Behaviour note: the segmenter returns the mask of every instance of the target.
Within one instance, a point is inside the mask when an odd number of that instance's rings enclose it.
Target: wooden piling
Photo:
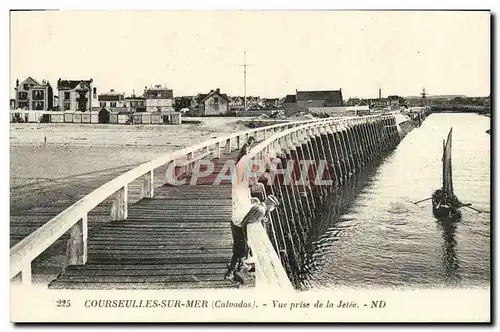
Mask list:
[[[363,168],[366,162],[366,152],[362,143],[363,142],[362,137],[361,125],[358,121],[355,125],[354,130],[354,137],[355,137],[358,154],[358,165],[359,169]]]
[[[336,126],[336,129],[334,133],[334,143],[337,148],[340,167],[341,168],[342,182],[343,183],[347,180],[348,176],[348,168],[346,158],[346,154],[345,149],[340,138],[340,128]]]
[[[345,132],[345,136],[348,147],[350,163],[351,165],[351,170],[352,174],[356,174],[356,169],[358,168],[355,155],[355,142],[352,137],[351,132],[351,125],[347,124]]]
[[[340,186],[343,182],[343,169],[342,169],[340,153],[338,149],[335,137],[336,126],[329,126],[327,133],[329,145],[331,149],[332,153],[332,159],[333,167],[335,168],[336,182]]]
[[[321,139],[318,129],[314,129],[311,133],[311,144],[313,152],[313,159],[315,163],[314,167],[315,169],[315,177],[312,181],[319,192],[321,196],[321,203],[328,194],[328,188],[320,183],[325,179],[325,171],[322,167],[321,163],[325,162],[324,161],[324,153],[322,148]]]
[[[328,178],[333,181],[330,191],[338,185],[338,180],[336,172],[334,153],[331,144],[330,146],[329,134],[328,132],[329,128],[325,128],[321,134],[321,139],[325,156],[325,160],[328,166]]]
[[[352,161],[350,156],[350,152],[347,140],[346,139],[345,128],[343,125],[339,135],[341,143],[343,147],[344,156],[345,160],[346,168],[346,180],[350,178],[352,175],[352,167],[353,169]]]

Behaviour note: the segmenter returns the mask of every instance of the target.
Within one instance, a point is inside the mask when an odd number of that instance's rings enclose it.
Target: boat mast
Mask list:
[[[443,140],[443,190],[447,192],[449,195],[453,195],[452,169],[451,151],[452,147],[452,129],[451,128],[445,144]]]
[[[444,138],[443,141],[443,145],[442,164],[442,182],[443,180],[442,187],[443,191],[446,191],[446,175],[445,171],[446,165],[446,144]]]

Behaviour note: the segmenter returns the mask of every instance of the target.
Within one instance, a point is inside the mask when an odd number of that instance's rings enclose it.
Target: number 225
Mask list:
[[[57,300],[56,302],[56,306],[59,307],[70,307],[71,305],[71,304],[70,300]]]

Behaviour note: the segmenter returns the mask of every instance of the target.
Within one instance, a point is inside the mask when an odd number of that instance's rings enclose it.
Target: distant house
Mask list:
[[[237,96],[233,96],[229,98],[229,109],[233,111],[233,110],[236,111],[242,110],[244,106],[244,99],[241,97]]]
[[[99,107],[102,108],[107,108],[111,110],[109,111],[112,111],[116,108],[120,108],[125,107],[125,101],[124,94],[122,93],[118,93],[111,89],[110,92],[98,95]]]
[[[263,107],[262,101],[260,97],[258,96],[247,96],[247,109],[259,109]]]
[[[156,85],[155,87],[149,88],[145,87],[144,95],[146,103],[146,112],[157,112],[174,111],[173,94],[173,90],[165,88],[160,85]]]
[[[133,96],[127,97],[125,99],[125,107],[130,110],[134,112],[146,112],[146,102],[145,97],[132,95]]]
[[[229,99],[226,94],[221,94],[219,89],[212,90],[207,94],[198,94],[198,113],[203,116],[210,115],[222,115],[227,113],[229,109]]]
[[[385,98],[368,98],[363,100],[367,102],[367,103],[371,110],[372,109],[382,109],[386,108],[388,104],[388,100]]]
[[[400,108],[401,107],[405,105],[405,99],[399,96],[396,95],[392,95],[387,97],[388,105],[391,109],[392,110],[399,110]]]
[[[237,111],[241,111],[244,109],[245,105],[245,97],[243,96],[232,96],[234,97],[229,97],[229,109],[232,110]],[[264,105],[260,97],[261,96],[246,96],[246,108],[249,109],[259,109],[264,107]]]
[[[181,109],[190,108],[192,105],[193,97],[191,96],[184,96],[180,97],[175,97],[174,100],[175,107],[174,105],[175,111],[180,111]]]
[[[296,95],[287,95],[284,99],[281,104],[281,107],[285,110],[289,110],[296,109],[297,105],[297,100]]]
[[[59,79],[57,85],[59,98],[58,98],[61,111],[77,111],[84,112],[91,111],[93,95],[96,95],[96,88],[92,87],[93,79],[85,80],[63,80]]]
[[[316,91],[296,91],[296,101],[298,109],[307,109],[311,107],[338,107],[343,106],[342,89],[338,90]]]
[[[49,82],[44,80],[40,83],[31,77],[29,77],[20,83],[19,80],[16,80],[16,89],[15,108],[19,108],[27,110],[37,110],[48,111],[53,109],[53,90]]]
[[[263,98],[262,100],[262,104],[264,108],[277,108],[279,105],[279,99],[277,98]]]

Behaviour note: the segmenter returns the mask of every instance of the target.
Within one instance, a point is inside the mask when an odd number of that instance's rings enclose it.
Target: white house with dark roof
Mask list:
[[[207,94],[198,94],[198,113],[203,116],[210,115],[222,115],[227,113],[229,109],[229,99],[227,95],[220,93],[220,89],[217,88],[216,90],[212,90]]]
[[[65,80],[59,79],[57,84],[59,105],[61,111],[68,111],[91,112],[93,101],[97,96],[97,89],[92,86],[93,80]]]
[[[111,89],[110,92],[98,95],[99,106],[102,108],[104,107],[112,109],[117,108],[125,107],[126,105],[125,97],[123,93],[118,93]]]
[[[40,83],[31,77],[29,77],[22,81],[16,80],[16,85],[15,89],[16,95],[14,107],[26,110],[33,110],[50,111],[53,107],[53,90],[49,82],[44,80]]]
[[[146,107],[146,112],[163,112],[174,111],[174,105],[173,90],[165,88],[160,85],[156,85],[155,87],[145,88],[144,95]]]

